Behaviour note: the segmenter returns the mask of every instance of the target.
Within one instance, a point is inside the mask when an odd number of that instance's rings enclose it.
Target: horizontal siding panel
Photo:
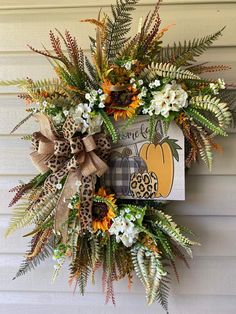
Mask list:
[[[16,9],[39,8],[43,8],[48,9],[46,8],[65,7],[77,7],[104,6],[108,6],[115,3],[115,0],[108,1],[106,0],[91,0],[85,3],[80,0],[67,0],[66,5],[64,0],[51,0],[49,4],[47,0],[39,1],[41,2],[36,4],[34,0],[21,0],[20,4],[17,0],[14,1],[2,0],[0,4],[0,9]],[[161,5],[178,4],[192,4],[213,3],[224,3],[224,0],[165,0]],[[141,0],[138,5],[156,4],[157,1],[149,0]],[[227,0],[228,3],[236,3],[236,0]]]
[[[62,314],[66,313],[75,314],[81,313],[86,314],[91,314],[94,310],[94,305],[96,302],[96,313],[110,314],[111,312],[115,314],[146,313],[152,314],[156,313],[160,314],[165,313],[157,303],[147,308],[145,301],[144,295],[137,296],[137,294],[130,293],[128,294],[116,294],[116,298],[117,304],[115,308],[112,304],[104,305],[104,299],[102,295],[98,294],[87,294],[86,296],[82,297],[68,293],[52,293],[16,292],[12,292],[10,295],[7,291],[0,294],[0,309],[2,313],[13,314],[20,312],[26,314],[40,314],[45,313],[58,314]],[[177,296],[169,298],[169,311],[173,314],[223,314],[235,314],[236,302],[235,297],[229,296]]]
[[[80,23],[81,19],[97,17],[98,12],[98,8],[85,8],[66,8],[50,10],[32,9],[25,11],[4,10],[0,11],[0,38],[6,38],[7,33],[7,40],[0,41],[0,51],[28,51],[26,45],[29,43],[35,47],[41,47],[42,42],[47,46],[49,45],[48,32],[50,29],[59,28],[60,30],[69,29],[74,34],[78,34],[80,38],[79,42],[83,49],[89,47],[88,33],[92,34],[93,27],[89,27],[86,23]],[[224,33],[224,36],[218,40],[217,46],[236,46],[236,39],[233,31],[236,26],[235,14],[236,4],[218,4],[180,5],[175,5],[163,6],[161,10],[163,25],[172,24],[177,24],[165,35],[165,43],[169,43],[175,39],[182,41],[214,32],[225,25],[227,22],[227,28]],[[150,6],[143,6],[137,8],[134,14],[133,32],[137,31],[135,25],[138,25],[139,18],[144,15],[150,10]],[[15,35],[16,28],[20,36]],[[109,12],[107,8],[104,12]],[[201,23],[198,22],[201,18]]]
[[[208,175],[201,176],[195,175],[186,175],[186,202],[174,202],[169,205],[171,214],[178,215],[236,215],[236,176],[216,175],[212,176]]]
[[[0,149],[2,153],[0,155],[0,175],[15,174],[21,175],[26,174],[35,174],[36,171],[32,164],[30,160],[29,153],[31,152],[30,147],[30,141],[21,140],[16,137],[10,136],[8,137],[0,137]]]
[[[236,287],[235,283],[236,279],[236,270],[235,265],[236,261],[236,257],[196,257],[190,264],[190,269],[188,269],[181,263],[178,267],[180,278],[180,284],[173,278],[172,290],[175,295],[214,295],[225,296],[227,295],[236,296]],[[73,291],[73,287],[68,287],[68,274],[66,269],[62,271],[56,282],[53,284],[50,282],[52,274],[53,265],[53,261],[48,261],[43,263],[35,270],[29,274],[13,281],[11,279],[17,270],[17,266],[22,260],[21,256],[12,254],[10,255],[0,256],[0,273],[1,277],[0,286],[0,291],[62,291],[66,292]],[[87,292],[93,292],[100,293],[102,292],[100,272],[95,279],[96,284],[92,286],[89,282]],[[128,293],[127,280],[121,280],[115,284],[115,290],[118,293]],[[143,288],[135,275],[134,278],[134,284],[132,290],[135,293],[143,293]]]
[[[213,215],[224,216],[228,215],[232,216],[236,215],[236,176],[193,176],[187,175],[186,180],[186,201],[173,202],[169,206],[169,211],[172,215],[179,216],[186,215],[190,216],[191,215],[195,216],[202,215],[215,216]],[[12,209],[7,207],[12,197],[13,197],[14,193],[9,193],[10,189],[18,184],[20,179],[26,182],[32,177],[17,175],[16,176],[0,177],[0,214],[10,214]]]
[[[183,216],[181,217],[174,217],[175,221],[180,225],[190,228],[198,237],[202,245],[194,249],[194,257],[199,256],[223,256],[236,256],[236,248],[235,233],[236,217],[216,217],[212,216],[208,217],[204,216]],[[26,228],[11,235],[6,239],[2,237],[9,223],[10,216],[0,216],[0,232],[2,244],[1,247],[1,253],[15,253],[24,254],[27,249],[27,244],[30,240],[29,236],[28,238],[21,237],[33,228]],[[14,240],[17,238],[17,242]]]
[[[0,154],[0,175],[13,175],[17,174],[22,175],[22,174],[27,175],[35,174],[36,172],[34,168],[29,159],[30,147],[29,141],[21,140],[16,136],[2,136],[0,139],[0,150],[5,153]],[[224,154],[216,152],[214,156],[214,161],[213,168],[211,174],[218,175],[236,175],[236,165],[235,161],[236,157],[236,134],[231,134],[227,137],[218,139],[217,142],[222,146],[224,150]],[[192,169],[188,172],[191,174],[203,175],[210,174],[208,168],[201,161],[198,165],[194,165]]]

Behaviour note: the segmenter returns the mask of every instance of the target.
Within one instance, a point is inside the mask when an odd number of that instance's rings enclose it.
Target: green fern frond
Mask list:
[[[115,306],[115,299],[114,292],[113,283],[116,278],[115,265],[115,244],[114,238],[109,237],[105,246],[104,245],[103,262],[103,290],[105,291],[106,295],[106,303],[108,303],[110,299]]]
[[[167,274],[162,264],[160,255],[156,252],[151,251],[147,248],[139,244],[131,249],[132,260],[135,272],[137,276],[143,284],[146,291],[146,296],[148,304],[152,304],[158,297],[158,292],[160,287],[160,283],[163,277],[165,277]]]
[[[206,95],[204,96],[200,96],[192,97],[189,103],[193,107],[197,109],[200,109],[208,111],[214,114],[215,118],[217,118],[219,123],[219,127],[224,129],[230,126],[230,125],[232,121],[232,115],[230,111],[227,103],[220,102],[222,101],[214,96],[213,99],[210,95]]]
[[[28,85],[29,81],[28,79],[14,79],[16,80],[12,80],[0,81],[0,86],[13,86],[24,87]]]
[[[28,202],[24,202],[19,204],[13,208],[12,218],[11,219],[8,227],[5,233],[5,235],[6,237],[18,229],[23,228],[29,224],[30,224],[31,220],[31,216],[29,214],[29,210],[28,212],[29,207],[29,203]]]
[[[51,256],[53,252],[53,243],[52,239],[46,243],[40,253],[32,258],[28,259],[26,258],[22,263],[18,271],[13,279],[15,279],[21,276],[34,269],[43,261]],[[33,241],[34,237],[32,240]]]
[[[159,221],[156,222],[155,225],[168,235],[169,235],[171,239],[185,249],[188,254],[192,257],[192,255],[191,246],[196,245],[199,243],[192,241],[182,234],[180,230],[177,225],[173,222],[173,220],[171,216],[167,215],[160,211],[158,211]]]
[[[198,57],[212,45],[214,41],[218,39],[222,34],[222,33],[224,29],[223,27],[221,30],[211,35],[209,35],[200,39],[194,39],[191,41],[186,41],[182,44],[180,43],[176,44],[176,42],[173,47],[168,46],[161,49],[158,58],[160,62],[166,63],[166,62],[174,64],[179,67],[180,66],[184,66],[189,65],[193,62],[195,62],[195,58]]]
[[[100,113],[103,120],[105,126],[109,135],[111,136],[112,140],[114,143],[117,142],[118,138],[118,136],[113,124],[109,117],[106,113],[105,111],[101,110],[98,112]]]
[[[177,67],[175,65],[168,63],[156,63],[152,62],[149,66],[142,71],[140,75],[142,78],[146,78],[149,82],[150,81],[154,80],[157,76],[161,77],[173,79],[183,79],[196,80],[200,79],[200,77],[187,70]]]
[[[212,131],[213,132],[218,135],[225,136],[227,136],[227,134],[224,130],[224,129],[214,124],[208,119],[195,109],[190,107],[185,109],[185,112],[196,121],[200,123],[205,127]]]
[[[22,203],[17,206],[13,209],[13,217],[12,217],[8,228],[6,232],[6,236],[10,235],[12,233],[18,229],[24,228],[25,227],[33,223],[38,225],[41,224],[45,223],[45,221],[49,219],[53,213],[54,208],[55,208],[58,197],[54,194],[50,194],[48,195],[38,202],[34,204],[26,203]]]
[[[166,314],[168,314],[168,303],[169,289],[170,291],[168,284],[169,284],[169,280],[168,277],[162,277],[162,279],[160,281],[159,288],[157,292],[156,299],[156,300],[163,308],[166,312]]]
[[[131,13],[135,8],[136,3],[137,5],[138,0],[116,0],[116,5],[111,5],[112,14],[112,18],[108,17],[106,23],[106,39],[105,44],[107,55],[108,61],[111,62],[115,57],[117,53],[123,46],[127,41],[126,36],[130,29],[132,18]]]

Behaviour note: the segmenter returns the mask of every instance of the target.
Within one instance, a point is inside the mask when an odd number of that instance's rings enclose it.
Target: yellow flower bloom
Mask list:
[[[107,96],[105,103],[106,106],[105,109],[109,115],[113,115],[115,120],[117,120],[121,118],[123,119],[130,118],[134,115],[136,110],[139,106],[140,102],[137,96],[137,90],[131,86],[130,86],[126,89],[122,89],[122,87],[118,85],[112,85],[110,81],[109,80],[105,80],[102,85],[103,92],[108,95]]]
[[[114,194],[107,194],[106,190],[105,190],[102,186],[97,193],[97,196],[104,197],[104,202],[100,201],[96,202],[94,200],[92,211],[92,216],[93,218],[92,225],[94,232],[100,230],[104,232],[108,230],[110,228],[111,222],[115,215],[114,211],[116,199],[114,198]],[[106,199],[107,202],[105,202]]]

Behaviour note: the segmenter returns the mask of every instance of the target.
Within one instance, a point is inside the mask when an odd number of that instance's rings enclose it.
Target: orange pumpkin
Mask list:
[[[154,172],[158,179],[158,189],[156,197],[161,197],[166,198],[170,193],[172,188],[174,175],[174,160],[171,147],[166,141],[161,144],[155,144],[147,143],[142,146],[140,150],[140,157],[147,163],[148,172]]]

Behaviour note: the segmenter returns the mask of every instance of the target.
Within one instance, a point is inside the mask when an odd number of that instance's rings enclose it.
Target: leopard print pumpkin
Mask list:
[[[130,181],[130,189],[131,195],[135,198],[153,198],[156,196],[158,188],[158,179],[155,173],[153,172],[145,172],[143,173],[135,173],[131,174]]]

